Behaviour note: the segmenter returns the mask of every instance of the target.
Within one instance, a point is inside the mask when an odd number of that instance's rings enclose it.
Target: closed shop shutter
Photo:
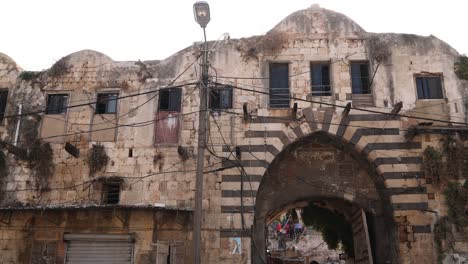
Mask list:
[[[90,263],[129,264],[133,264],[133,237],[129,235],[97,234],[65,234],[64,239],[67,243],[65,262],[67,264],[81,263],[79,264]]]

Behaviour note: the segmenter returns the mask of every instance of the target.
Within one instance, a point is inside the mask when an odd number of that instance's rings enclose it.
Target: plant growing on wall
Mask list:
[[[35,140],[30,149],[28,155],[28,167],[32,170],[36,184],[36,188],[43,190],[48,188],[48,179],[54,172],[55,167],[53,161],[53,151],[49,142],[45,143],[39,139]]]
[[[423,164],[424,170],[426,174],[432,176],[435,180],[437,183],[440,179],[440,171],[442,167],[442,154],[431,146],[427,146],[423,154]]]
[[[444,190],[444,194],[446,198],[446,202],[448,207],[448,216],[450,221],[454,224],[458,231],[463,231],[464,227],[468,226],[468,217],[467,213],[468,213],[466,208],[468,204],[468,181],[465,181],[465,185],[462,185],[458,182],[449,182],[446,189]]]
[[[343,249],[348,256],[354,256],[354,249],[352,229],[350,224],[346,220],[344,216],[339,214],[334,213],[324,208],[311,204],[308,207],[304,208],[303,215],[304,224],[307,226],[311,226],[321,232],[324,240],[330,249],[338,249],[341,242]]]
[[[454,252],[455,240],[454,231],[461,232],[465,242],[468,240],[468,235],[466,229],[468,225],[468,214],[467,210],[468,202],[468,181],[465,181],[464,185],[462,185],[458,182],[449,182],[443,193],[446,198],[446,204],[448,207],[448,215],[438,220],[434,227],[434,238],[438,255],[438,262],[441,263],[445,257],[445,253]],[[454,225],[455,230],[451,229]]]
[[[42,71],[24,71],[19,74],[18,78],[25,81],[33,81],[40,77],[43,73]]]
[[[454,63],[455,72],[460,79],[468,80],[468,57],[464,55],[459,57],[458,61]]]
[[[92,177],[96,172],[100,171],[106,167],[109,161],[109,157],[106,153],[104,146],[100,144],[95,144],[97,145],[93,145],[88,154],[88,161],[90,173]]]
[[[49,76],[53,78],[58,78],[68,73],[69,73],[71,66],[68,65],[68,59],[65,57],[64,57],[59,60],[48,70],[47,69],[48,76]]]

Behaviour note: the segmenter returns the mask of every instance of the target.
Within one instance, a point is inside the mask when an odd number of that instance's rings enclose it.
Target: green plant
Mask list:
[[[423,156],[423,165],[426,175],[429,175],[433,177],[437,183],[440,179],[440,171],[442,167],[443,163],[442,162],[442,154],[431,146],[427,146],[424,151]]]
[[[455,62],[454,66],[455,72],[460,79],[463,79],[468,80],[468,57],[463,55],[464,56],[460,56],[457,62]]]
[[[18,78],[25,81],[33,81],[40,77],[43,73],[42,71],[24,71],[19,74]]]
[[[444,252],[452,251],[454,246],[454,237],[451,231],[451,225],[450,220],[446,217],[441,217],[436,223],[434,227],[434,237],[436,249],[438,256],[438,263],[441,263],[445,256]],[[445,245],[445,249],[444,247],[444,243]]]
[[[455,179],[459,179],[463,174],[464,167],[466,160],[464,149],[463,142],[451,136],[448,136],[444,139],[443,150],[447,157],[446,167],[449,174]]]
[[[458,231],[462,231],[464,227],[468,226],[468,216],[465,210],[468,204],[468,181],[465,181],[464,186],[457,182],[449,182],[445,190],[444,189],[444,194],[446,198],[446,202],[448,207],[448,216],[450,221],[454,224]]]
[[[90,173],[92,177],[96,172],[100,171],[106,167],[109,161],[109,157],[106,153],[104,146],[100,144],[95,144],[97,145],[93,145],[88,154],[88,161]]]
[[[343,250],[350,256],[354,256],[354,252],[353,235],[351,225],[348,223],[343,215],[335,213],[327,209],[311,204],[308,207],[304,208],[303,215],[304,224],[307,226],[311,226],[321,232],[324,240],[330,249],[338,249],[340,242],[343,247]]]

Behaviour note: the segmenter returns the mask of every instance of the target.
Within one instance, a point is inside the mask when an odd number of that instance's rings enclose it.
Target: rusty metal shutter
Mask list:
[[[132,235],[108,234],[65,234],[64,239],[67,243],[65,262],[67,264],[81,263],[79,264],[90,263],[129,264],[133,264],[133,239]]]

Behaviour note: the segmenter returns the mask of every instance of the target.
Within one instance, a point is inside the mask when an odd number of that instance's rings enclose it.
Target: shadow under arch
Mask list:
[[[273,160],[263,176],[258,189],[255,202],[254,222],[252,232],[252,263],[266,263],[266,247],[267,225],[268,218],[292,204],[307,201],[323,199],[338,199],[343,200],[363,209],[372,222],[372,230],[369,230],[373,237],[372,252],[374,263],[398,263],[398,246],[397,235],[390,198],[385,186],[383,178],[371,164],[365,155],[359,153],[354,144],[334,135],[321,131],[317,131],[301,138],[285,147]],[[347,159],[347,164],[352,163],[352,175],[346,175],[342,180],[338,167]],[[307,155],[322,155],[324,152],[324,162],[310,163],[306,160],[317,158]],[[336,150],[339,155],[334,158],[326,155],[331,149]],[[356,182],[348,176],[356,176]]]

